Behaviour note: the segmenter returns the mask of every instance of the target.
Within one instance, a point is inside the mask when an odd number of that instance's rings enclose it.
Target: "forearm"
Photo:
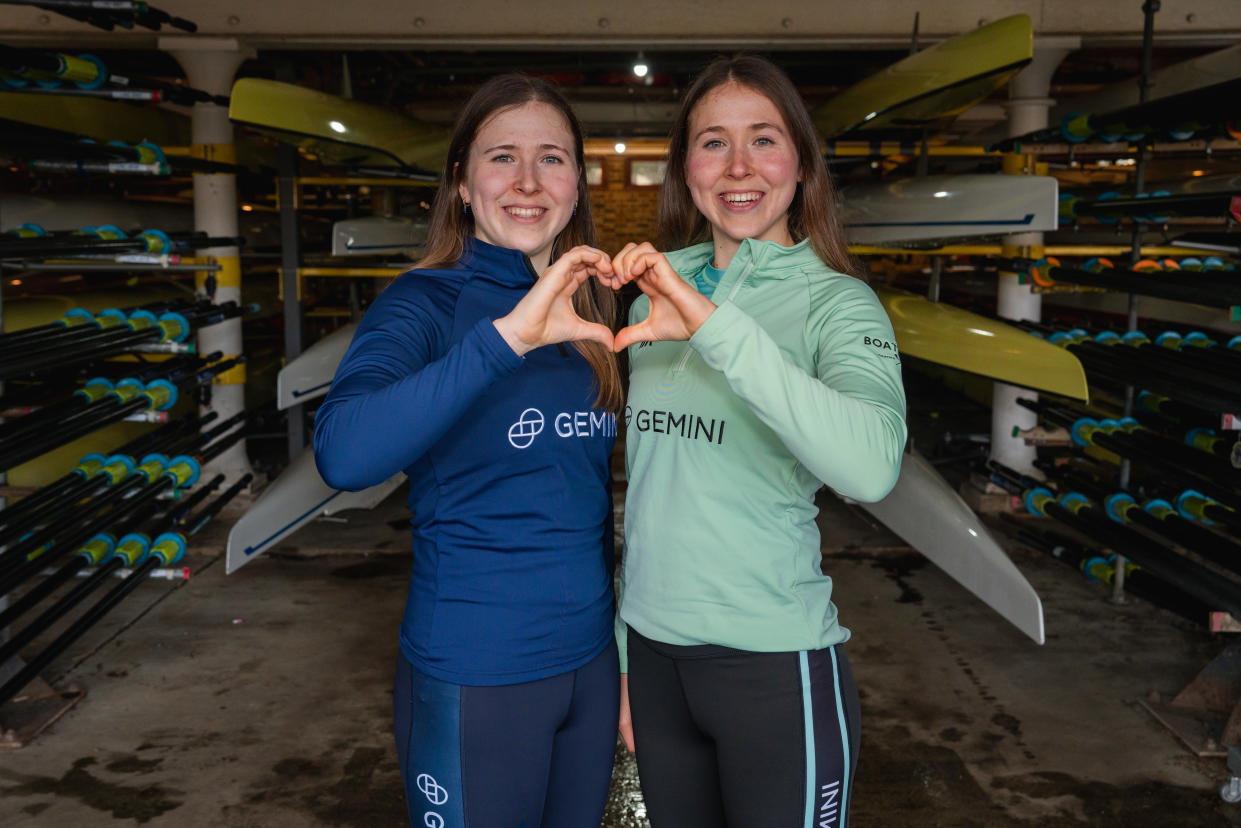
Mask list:
[[[733,390],[767,426],[775,432],[793,456],[815,476],[841,494],[863,501],[881,500],[895,483],[906,436],[903,393],[899,381],[899,369],[894,372],[885,365],[870,378],[855,372],[847,388],[833,387],[788,360],[774,340],[755,320],[733,304],[725,302],[689,340],[710,367],[722,372]]]
[[[407,364],[400,371],[391,358],[362,349],[348,355],[328,396],[316,415],[314,441],[317,466],[326,483],[335,488],[355,490],[374,485],[410,466],[464,416],[494,381],[515,371],[522,362],[499,336],[490,320],[484,319],[439,358],[421,365]]]

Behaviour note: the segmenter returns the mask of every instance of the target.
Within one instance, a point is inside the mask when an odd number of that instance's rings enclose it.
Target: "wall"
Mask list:
[[[611,253],[618,252],[626,242],[654,241],[657,234],[655,219],[659,187],[632,187],[627,184],[627,159],[624,155],[604,155],[604,181],[602,187],[591,187],[592,206],[601,249]]]

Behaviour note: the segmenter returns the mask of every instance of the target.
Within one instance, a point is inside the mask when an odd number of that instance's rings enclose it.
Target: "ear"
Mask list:
[[[459,179],[458,189],[459,195],[463,203],[469,203],[468,190],[464,179]],[[454,162],[452,170],[452,174],[453,178],[458,178],[458,173],[460,166],[460,162]]]

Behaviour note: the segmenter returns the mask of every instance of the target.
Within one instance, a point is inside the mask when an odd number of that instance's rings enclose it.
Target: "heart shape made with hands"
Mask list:
[[[614,257],[589,246],[578,246],[564,254],[548,267],[510,313],[494,322],[497,330],[518,356],[543,345],[571,341],[594,340],[614,351],[642,341],[687,341],[716,308],[714,303],[680,278],[664,256],[649,243],[638,245],[630,243]],[[593,276],[614,291],[633,281],[650,300],[650,313],[642,322],[623,328],[614,336],[607,326],[582,319],[573,306],[573,295],[585,280]]]
[[[645,320],[621,329],[614,338],[614,350],[618,351],[634,343],[648,341],[684,341],[689,339],[715,310],[717,306],[679,276],[665,257],[648,242],[640,244],[629,243],[610,261],[610,268],[597,268],[595,272],[602,283],[616,290],[633,281],[648,298],[651,307]],[[612,270],[605,276],[604,269]]]

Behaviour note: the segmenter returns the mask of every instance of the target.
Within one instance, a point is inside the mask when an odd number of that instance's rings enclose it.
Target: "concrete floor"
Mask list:
[[[208,528],[192,547],[188,583],[148,582],[44,672],[59,688],[74,684],[88,691],[78,704],[27,747],[0,752],[0,824],[74,828],[82,826],[403,826],[405,822],[395,751],[390,734],[390,690],[408,563],[402,492],[373,512],[348,514],[348,522],[320,522],[228,578],[220,557],[227,521]],[[1223,645],[1179,618],[1140,602],[1114,607],[1099,589],[1056,561],[1017,549],[1012,555],[1044,600],[1048,644],[1034,645],[918,555],[829,496],[822,499],[824,544],[842,618],[855,634],[848,650],[862,691],[864,730],[853,814],[856,826],[1197,826],[1241,824],[1241,806],[1224,806],[1215,792],[1225,773],[1222,761],[1197,759],[1134,702],[1152,692],[1174,695]],[[621,752],[605,826],[646,826],[633,761]]]

